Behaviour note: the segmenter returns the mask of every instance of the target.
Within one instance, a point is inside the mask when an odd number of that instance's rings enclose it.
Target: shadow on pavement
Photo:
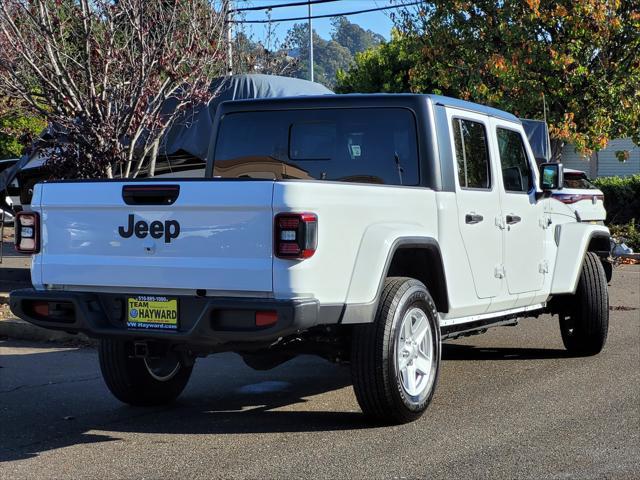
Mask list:
[[[173,406],[158,408],[136,408],[123,405],[113,398],[101,379],[95,350],[90,349],[50,350],[50,346],[43,346],[39,353],[32,344],[27,354],[0,355],[0,462],[31,458],[43,452],[80,444],[121,441],[120,433],[143,433],[174,435],[215,435],[331,431],[351,430],[376,427],[361,414],[351,393],[334,395],[330,393],[351,385],[349,370],[314,357],[303,356],[267,372],[252,371],[237,355],[224,354],[198,360],[191,380],[186,390]],[[568,356],[564,350],[528,348],[491,348],[444,343],[443,360],[522,360],[559,358]],[[309,401],[308,398],[322,394],[332,395],[330,401]]]
[[[527,348],[483,347],[479,347],[471,345],[451,344],[443,343],[442,358],[444,361],[451,360],[524,360],[547,359],[567,358],[571,356],[566,350],[560,349]]]
[[[173,406],[158,408],[136,408],[123,405],[113,398],[101,381],[95,353],[87,353],[84,361],[76,351],[49,351],[19,355],[1,355],[0,360],[0,416],[2,420],[0,431],[0,462],[31,458],[44,452],[78,444],[120,441],[120,436],[111,432],[136,433],[209,435],[325,431],[367,428],[371,426],[359,411],[325,411],[316,409],[326,406],[321,403],[309,403],[307,397],[337,390],[351,385],[349,370],[312,357],[302,357],[268,372],[256,372],[245,366],[240,358],[232,354],[201,360],[197,363],[189,387]],[[76,369],[78,379],[50,376],[35,379],[28,385],[11,385],[11,378],[2,383],[2,374],[9,373],[15,378],[16,370],[29,374],[34,365]],[[325,408],[336,408],[336,401]],[[108,434],[96,433],[96,430],[108,431]]]

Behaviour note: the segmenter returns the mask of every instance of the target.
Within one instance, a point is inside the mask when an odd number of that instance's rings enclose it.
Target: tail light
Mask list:
[[[575,203],[581,200],[582,200],[581,195],[563,194],[555,194],[554,193],[553,198],[560,201],[561,202],[566,204],[570,204]]]
[[[594,194],[596,195],[588,194],[554,194],[553,198],[563,203],[568,204],[572,204],[584,200],[589,200],[594,202],[594,203],[598,200],[604,200],[604,196],[600,194]]]
[[[15,245],[16,249],[19,253],[32,254],[38,253],[40,249],[40,226],[39,215],[34,212],[18,212],[15,218]]]
[[[316,214],[310,213],[282,213],[275,216],[274,237],[274,252],[277,257],[289,259],[303,259],[310,258],[315,253],[317,246],[317,228],[318,223]]]
[[[271,326],[276,324],[278,319],[277,311],[256,311],[255,316],[255,325],[258,327],[264,327]]]

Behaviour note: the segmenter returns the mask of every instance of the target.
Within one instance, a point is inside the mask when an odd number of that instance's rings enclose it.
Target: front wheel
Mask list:
[[[149,406],[164,405],[172,402],[178,397],[185,387],[191,375],[193,366],[184,364],[176,354],[168,349],[161,354],[150,357],[141,358],[133,356],[133,346],[131,342],[109,339],[101,339],[99,345],[99,361],[103,377],[107,386],[114,396],[123,402],[136,406]]]
[[[609,308],[607,282],[603,266],[598,256],[591,252],[587,252],[585,256],[583,266],[575,295],[566,298],[563,309],[560,314],[560,324],[562,339],[566,349],[574,355],[595,355],[602,350],[606,342],[608,331]]]
[[[353,331],[351,360],[353,385],[358,403],[365,414],[384,423],[407,423],[420,417],[426,409],[434,394],[440,363],[440,333],[436,307],[426,287],[418,280],[402,277],[386,278],[374,323],[355,326]]]

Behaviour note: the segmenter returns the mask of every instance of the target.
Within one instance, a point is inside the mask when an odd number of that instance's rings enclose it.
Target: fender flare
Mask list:
[[[393,259],[398,250],[414,248],[421,249],[428,249],[437,255],[438,262],[435,268],[436,274],[444,278],[444,282],[439,282],[438,286],[441,290],[436,294],[443,297],[448,312],[448,293],[444,265],[440,249],[439,244],[433,237],[425,236],[407,236],[395,238],[387,250],[386,258],[382,269],[379,275],[378,282],[373,299],[365,302],[353,303],[349,303],[348,297],[342,317],[341,324],[373,323],[381,294],[384,287],[385,280],[390,270]],[[433,294],[437,292],[430,292]]]
[[[585,256],[593,239],[600,238],[610,238],[609,228],[599,225],[592,225],[580,223],[569,223],[556,226],[555,240],[558,246],[550,293],[554,295],[563,294],[575,294]]]

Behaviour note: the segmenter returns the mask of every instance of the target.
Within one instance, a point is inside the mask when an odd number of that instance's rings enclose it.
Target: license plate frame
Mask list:
[[[179,299],[175,297],[171,297],[159,295],[138,295],[136,296],[127,297],[126,318],[127,328],[138,330],[177,331],[179,327]]]

